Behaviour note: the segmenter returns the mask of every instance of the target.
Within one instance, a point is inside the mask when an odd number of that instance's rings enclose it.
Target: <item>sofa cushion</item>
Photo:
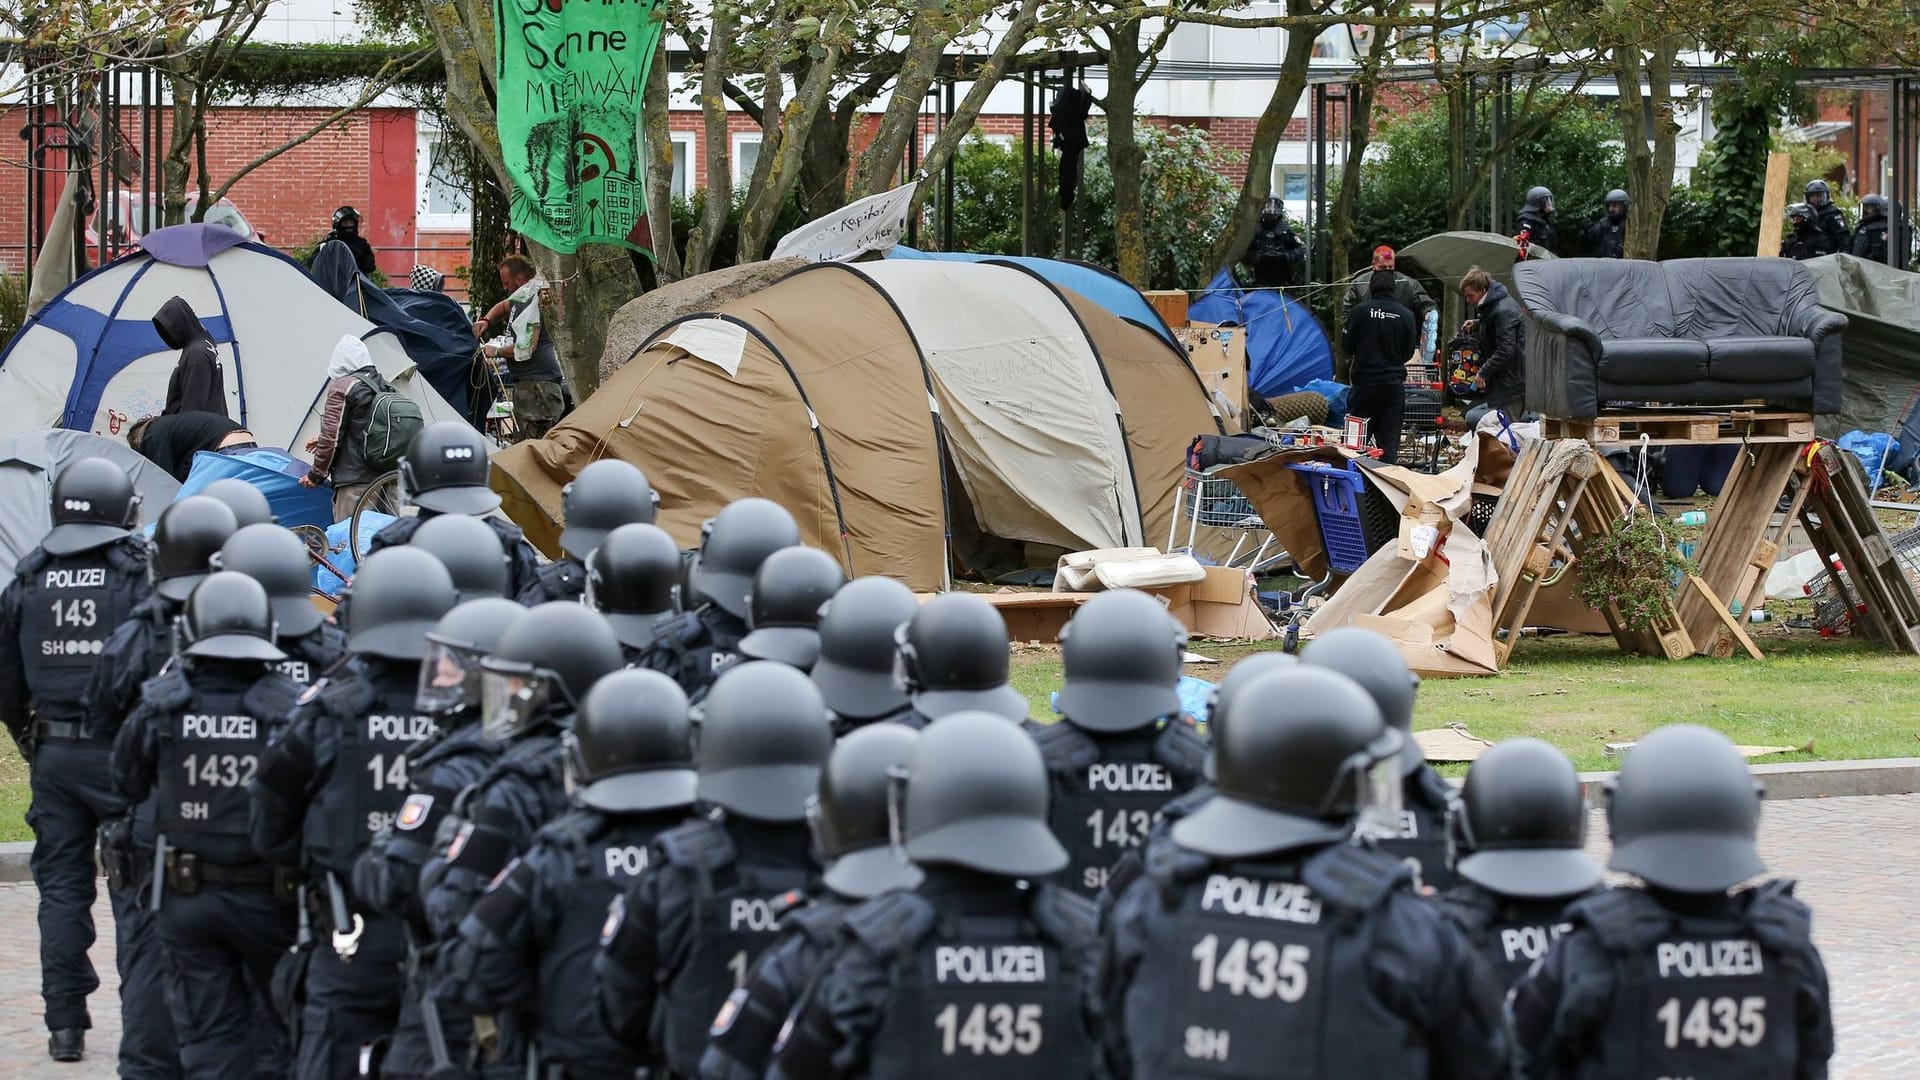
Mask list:
[[[1707,341],[1709,376],[1716,381],[1745,384],[1776,383],[1811,377],[1814,364],[1813,344],[1809,338],[1767,336],[1718,339]]]
[[[1620,338],[1603,342],[1604,352],[1598,364],[1600,381],[1613,384],[1666,385],[1690,383],[1707,379],[1709,366],[1709,349],[1707,344],[1697,340],[1674,338]]]

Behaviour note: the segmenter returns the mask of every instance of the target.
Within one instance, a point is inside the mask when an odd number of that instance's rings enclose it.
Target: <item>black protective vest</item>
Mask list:
[[[21,602],[21,635],[17,647],[39,719],[69,721],[80,719],[80,701],[109,636],[128,618],[141,596],[143,565],[125,541],[58,558],[36,548],[15,567]]]
[[[1161,808],[1202,781],[1206,743],[1183,722],[1119,733],[1089,732],[1065,720],[1049,725],[1029,724],[1029,730],[1042,749],[1052,784],[1048,826],[1069,852],[1071,863],[1056,881],[1085,897],[1097,896],[1106,885],[1112,865],[1147,842]]]
[[[1613,961],[1615,984],[1612,1005],[1593,1045],[1597,1050],[1577,1075],[1584,1078],[1693,1077],[1740,1077],[1744,1080],[1792,1080],[1799,1054],[1795,986],[1812,951],[1809,911],[1791,897],[1792,882],[1775,880],[1755,891],[1746,907],[1720,917],[1698,918],[1676,915],[1640,889],[1618,888],[1574,905],[1567,915],[1576,928],[1589,928]]]
[[[299,688],[271,673],[244,687],[234,678],[192,680],[179,666],[145,684],[146,705],[164,710],[164,716],[154,718],[159,749],[154,790],[157,825],[172,847],[226,861],[248,847],[250,803],[247,786],[254,778],[269,741],[270,718],[284,715],[295,703]]]
[[[1449,806],[1454,796],[1451,788],[1430,766],[1424,766],[1406,778],[1403,788],[1402,829],[1400,836],[1378,839],[1377,847],[1383,852],[1417,867],[1421,883],[1443,892],[1453,887],[1456,878],[1449,864],[1449,848],[1447,826]]]
[[[540,603],[557,601],[576,602],[581,600],[585,594],[586,574],[582,563],[570,555],[540,567],[533,580],[524,587],[516,600],[525,606],[532,607]]]
[[[1086,1023],[1084,1006],[1091,983],[1097,936],[1091,905],[1055,887],[1042,886],[1025,917],[959,915],[942,912],[919,893],[894,892],[851,911],[845,927],[877,957],[892,959],[887,1000],[877,1004],[885,1015],[870,1045],[866,1075],[924,1080],[1055,1080],[1092,1075],[1097,1045]]]
[[[324,623],[320,627],[308,634],[295,638],[280,640],[277,645],[287,654],[287,659],[274,665],[274,670],[303,687],[310,686],[328,673],[330,669],[342,659],[346,651],[346,634],[333,625]]]
[[[1473,884],[1462,884],[1445,894],[1441,901],[1449,916],[1459,925],[1474,948],[1484,957],[1502,990],[1512,988],[1571,926],[1566,920],[1566,907],[1578,897],[1566,897],[1550,900],[1523,900],[1501,897]]]
[[[667,674],[677,682],[693,701],[701,700],[720,674],[739,661],[738,644],[746,632],[744,623],[717,607],[706,605],[694,611],[683,613],[661,623],[655,632],[654,642],[636,665]]]
[[[415,712],[416,680],[387,676],[379,685],[357,664],[337,681],[330,680],[317,687],[317,703],[330,725],[334,748],[332,770],[305,818],[305,844],[314,861],[347,881],[355,860],[377,833],[391,823],[409,794],[407,751],[435,730],[431,717]]]

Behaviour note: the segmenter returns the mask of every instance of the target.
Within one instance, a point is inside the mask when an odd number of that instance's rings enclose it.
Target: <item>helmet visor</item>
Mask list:
[[[1391,839],[1405,835],[1403,790],[1404,784],[1399,752],[1399,740],[1395,739],[1392,749],[1385,756],[1359,763],[1353,774],[1357,786],[1356,815],[1356,835],[1376,839]],[[1366,753],[1370,756],[1374,749],[1370,747]]]
[[[550,697],[549,679],[529,666],[509,670],[489,665],[481,670],[481,694],[482,730],[486,737],[497,740],[509,738],[531,727],[547,713]]]
[[[415,705],[421,712],[434,715],[448,714],[463,708],[473,708],[481,703],[481,654],[476,651],[429,639],[421,664]]]

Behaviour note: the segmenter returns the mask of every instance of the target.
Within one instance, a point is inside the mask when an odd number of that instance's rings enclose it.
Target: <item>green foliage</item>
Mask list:
[[[1714,205],[1697,189],[1677,184],[1671,192],[1664,214],[1657,257],[1661,260],[1707,256],[1717,250],[1719,226]]]
[[[1703,153],[1692,178],[1701,198],[1713,212],[1716,228],[1706,237],[1707,245],[1696,254],[1725,256],[1753,254],[1759,231],[1774,107],[1741,94],[1723,93],[1715,97],[1712,115],[1716,130],[1709,153]]]
[[[954,232],[959,250],[993,255],[1018,255],[1022,253],[1022,157],[1018,147],[993,142],[976,133],[964,141],[954,156]],[[1058,244],[1060,216],[1049,201],[1045,212],[1038,215],[1035,253],[1053,254]],[[1057,176],[1058,155],[1049,148],[1036,165],[1037,174]],[[923,228],[932,227],[934,219],[930,213],[923,222]]]
[[[29,284],[26,274],[0,273],[0,350],[4,348],[25,324]]]
[[[444,88],[445,72],[443,61],[430,42],[415,41],[394,43],[379,42],[311,44],[248,43],[240,47],[219,71],[209,100],[223,102],[265,95],[280,95],[341,87],[369,80],[388,72],[388,63],[399,63],[424,51],[432,52],[396,82],[401,88]]]
[[[746,198],[745,192],[736,190],[709,269],[718,269],[736,265],[739,231]],[[690,197],[675,197],[672,204],[673,241],[677,250],[684,252],[693,229],[704,212],[707,195],[705,189],[699,189]],[[795,194],[789,197],[778,213],[770,234],[774,241],[811,219]]]
[[[1580,553],[1577,590],[1582,602],[1597,610],[1612,607],[1624,625],[1635,630],[1653,630],[1672,601],[1675,576],[1693,572],[1692,563],[1673,545],[1678,531],[1663,528],[1636,503],[1627,518],[1607,534],[1587,540]]]

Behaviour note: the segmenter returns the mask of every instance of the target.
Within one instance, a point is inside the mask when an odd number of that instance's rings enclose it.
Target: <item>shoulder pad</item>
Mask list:
[[[1438,901],[1441,907],[1451,919],[1468,931],[1469,935],[1477,940],[1494,922],[1498,914],[1498,901],[1483,889],[1470,884],[1462,884],[1440,895]]]
[[[1330,904],[1354,912],[1371,911],[1385,901],[1390,894],[1407,886],[1413,879],[1413,870],[1404,863],[1373,850],[1345,843],[1335,845],[1309,858],[1301,867],[1301,881]]]
[[[338,717],[354,717],[365,713],[375,702],[378,693],[366,678],[355,677],[356,672],[345,672],[341,678],[329,678],[315,684],[316,698],[324,709]]]
[[[15,570],[16,577],[23,580],[32,578],[53,559],[44,549],[36,546],[25,555],[16,563]]]
[[[1604,948],[1617,953],[1631,952],[1664,935],[1673,922],[1673,917],[1642,889],[1628,887],[1617,887],[1577,902],[1567,909],[1566,918],[1572,925],[1589,927]]]
[[[1792,895],[1795,884],[1794,879],[1774,879],[1748,892],[1747,917],[1754,932],[1766,946],[1784,954],[1796,955],[1805,951],[1811,939],[1812,909]]]
[[[1185,784],[1197,783],[1204,775],[1204,763],[1209,747],[1208,740],[1184,720],[1176,718],[1164,727],[1154,742],[1153,755],[1157,762],[1176,773]]]
[[[1184,885],[1204,873],[1210,864],[1209,858],[1203,854],[1186,849],[1168,837],[1157,842],[1150,840],[1143,851],[1144,874],[1154,881],[1164,900],[1175,902]]]
[[[666,861],[692,869],[717,870],[733,863],[738,855],[732,838],[718,822],[708,819],[699,819],[688,822],[659,834],[654,840]]]
[[[1093,901],[1076,893],[1052,884],[1042,884],[1035,895],[1030,908],[1034,921],[1048,938],[1070,952],[1090,949],[1098,936],[1098,907]]]
[[[576,853],[585,848],[587,843],[604,831],[608,819],[601,812],[585,808],[575,808],[548,822],[537,831],[536,840],[543,839],[572,853]]]
[[[186,707],[193,699],[193,688],[180,667],[174,667],[142,683],[141,696],[144,702],[164,710],[172,710]]]
[[[1434,809],[1444,809],[1450,807],[1458,798],[1455,789],[1430,766],[1421,766],[1410,779],[1414,781],[1412,788]]]
[[[784,926],[790,926],[817,945],[827,945],[845,924],[853,906],[831,895],[821,895],[784,913]]]
[[[916,893],[905,891],[895,891],[867,901],[853,908],[847,915],[845,924],[849,932],[877,954],[887,956],[914,946],[931,932],[935,924],[936,912],[928,901]]]
[[[249,713],[272,722],[284,721],[296,705],[303,692],[302,687],[278,672],[269,672],[251,687],[243,699],[243,705]]]
[[[1091,737],[1068,721],[1063,719],[1049,724],[1042,724],[1029,721],[1025,725],[1029,733],[1039,745],[1050,772],[1061,773],[1076,772],[1097,763],[1099,759],[1099,746]]]
[[[118,572],[125,574],[143,573],[148,564],[148,554],[144,541],[132,536],[128,536],[114,542],[107,547],[106,552],[110,565]]]
[[[480,518],[502,539],[518,542],[524,538],[524,533],[522,529],[506,519],[497,516],[490,515]]]

